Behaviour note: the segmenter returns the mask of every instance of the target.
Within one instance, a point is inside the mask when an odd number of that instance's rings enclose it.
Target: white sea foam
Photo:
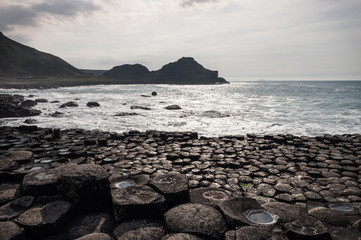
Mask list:
[[[168,85],[108,85],[36,90],[0,89],[0,93],[20,94],[26,96],[33,94],[34,98],[47,98],[49,103],[39,103],[35,108],[42,111],[41,116],[31,117],[37,120],[37,126],[63,129],[70,128],[99,129],[104,131],[121,132],[132,130],[197,131],[200,135],[211,136],[252,133],[261,134],[289,134],[314,136],[328,134],[338,134],[361,133],[361,82],[347,82],[347,84],[338,82],[241,82],[228,85],[202,85],[190,86]],[[23,124],[24,118],[12,118],[0,120],[1,125],[19,126]],[[70,108],[58,108],[61,104],[70,101],[76,101],[80,107]],[[85,107],[88,101],[97,101],[101,106],[97,108]],[[140,115],[117,117],[113,115],[120,112],[137,113]],[[163,108],[173,104],[179,105],[183,109],[171,111]],[[133,105],[148,107],[153,110],[130,110]],[[57,111],[62,112],[63,116],[55,118],[49,115]],[[144,97],[140,95],[150,95],[153,90],[159,94],[154,97]],[[60,103],[50,103],[56,100]]]

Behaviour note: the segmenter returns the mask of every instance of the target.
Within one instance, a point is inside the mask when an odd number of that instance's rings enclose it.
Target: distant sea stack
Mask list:
[[[139,64],[131,65],[127,64],[125,65],[117,66],[108,71],[103,74],[105,77],[118,80],[122,82],[132,83],[157,84],[224,84],[229,83],[224,78],[218,77],[218,71],[212,71],[205,68],[191,57],[183,57],[177,61],[164,65],[160,70],[154,71],[149,71],[146,67]]]
[[[85,73],[74,67],[60,58],[50,54],[42,52],[30,47],[21,44],[6,37],[0,31],[0,76],[15,76],[13,77],[21,76],[63,76],[67,77],[80,76],[85,76]]]

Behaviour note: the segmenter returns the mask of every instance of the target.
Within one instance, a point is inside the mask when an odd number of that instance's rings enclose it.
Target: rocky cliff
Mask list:
[[[218,77],[218,71],[212,71],[205,68],[191,57],[183,57],[177,61],[164,65],[160,70],[154,71],[150,71],[145,67],[139,64],[131,65],[124,65],[115,67],[104,74],[105,78],[106,77],[123,81],[127,81],[130,83],[139,83],[162,84],[220,84],[229,83],[223,78]]]

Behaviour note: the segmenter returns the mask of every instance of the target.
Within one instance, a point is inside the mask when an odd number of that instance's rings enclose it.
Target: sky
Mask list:
[[[151,70],[157,70],[167,63],[175,61],[184,56],[192,57],[206,68],[219,71],[219,75],[230,81],[264,80],[361,80],[361,0],[169,0],[0,0],[0,31],[13,40],[60,57],[74,66],[83,69],[99,69],[106,70],[118,65],[141,63]]]

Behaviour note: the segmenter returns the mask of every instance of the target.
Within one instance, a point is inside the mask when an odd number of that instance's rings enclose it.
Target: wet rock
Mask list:
[[[64,116],[64,114],[60,112],[57,111],[49,115],[52,117],[59,117]]]
[[[100,104],[96,102],[88,102],[86,106],[89,107],[100,107]]]
[[[72,101],[65,103],[60,106],[60,108],[73,107],[78,107],[79,105],[75,102]]]
[[[268,202],[270,203],[265,203],[261,206],[269,212],[278,216],[279,216],[279,221],[285,223],[293,221],[299,218],[305,210],[301,209],[302,208],[296,205],[278,202]]]
[[[6,159],[14,161],[21,165],[24,164],[29,163],[33,160],[33,156],[34,154],[30,151],[6,151],[4,155],[0,156],[0,161],[3,161],[1,160]]]
[[[136,116],[140,114],[136,113],[132,112],[134,113],[123,112],[119,112],[121,113],[117,113],[113,116],[123,117],[130,116]]]
[[[150,94],[153,96],[157,96],[158,95],[157,92],[154,91]]]
[[[44,171],[30,173],[26,175],[25,176],[23,180],[22,187],[22,191],[24,194],[28,194],[33,196],[50,195],[57,195],[58,193],[57,187],[59,179],[60,179],[61,175],[61,171],[56,169],[52,169]]]
[[[39,98],[34,100],[38,103],[44,103],[48,102],[48,100],[44,98]]]
[[[112,239],[111,235],[103,233],[92,233],[94,234],[89,234],[79,238],[75,239],[76,240],[113,240],[113,237]]]
[[[161,239],[165,234],[165,230],[164,230],[162,222],[160,220],[150,219],[135,219],[137,220],[133,220],[121,223],[118,227],[114,230],[113,235],[116,239],[128,240],[137,239],[157,240]]]
[[[97,233],[103,233],[110,234],[114,230],[115,226],[112,216],[107,213],[102,212],[98,213],[93,213],[82,215],[76,218],[69,223],[62,232],[61,235],[66,239],[74,239],[82,237],[90,234]]]
[[[50,235],[59,232],[67,223],[71,219],[73,215],[73,209],[72,205],[68,202],[64,201],[55,201],[49,203],[45,205],[36,206],[29,209],[20,215],[16,220],[17,223],[26,229],[27,233],[35,238],[38,238]]]
[[[151,110],[151,108],[139,106],[131,106],[130,109],[137,110],[135,109],[146,110]]]
[[[220,203],[224,201],[232,198],[225,190],[218,188],[199,188],[192,190],[190,194],[190,199],[191,203],[199,203],[212,206],[214,207],[219,205]]]
[[[219,211],[212,207],[206,205],[193,203],[186,204],[180,205],[171,209],[165,213],[164,218],[166,229],[171,233],[188,233],[203,237],[207,239],[221,239],[224,235],[227,229],[225,221],[222,215]]]
[[[58,182],[58,187],[59,191],[65,198],[76,206],[78,211],[86,211],[90,210],[94,211],[106,209],[109,207],[110,199],[110,193],[108,177],[109,175],[107,171],[99,165],[91,164],[82,164],[80,165],[73,165],[68,168],[64,168],[61,176]]]
[[[152,178],[149,183],[166,198],[167,203],[168,207],[172,207],[181,204],[189,202],[189,191],[188,178],[184,175],[177,173],[170,173],[164,175],[160,174]]]
[[[305,239],[326,240],[330,239],[329,233],[327,231],[327,227],[320,221],[311,217],[305,216],[297,220],[296,220],[292,222],[284,224],[285,228],[289,231],[287,233],[287,237],[291,240]]]
[[[196,236],[190,234],[184,233],[179,233],[175,234],[169,234],[163,237],[161,240],[201,240],[204,238],[200,238]]]
[[[37,102],[32,100],[27,100],[25,101],[24,101],[20,104],[22,107],[29,108],[33,107],[37,105]]]
[[[13,174],[14,178],[19,179],[23,179],[24,176],[30,173],[35,172],[43,171],[48,169],[50,167],[44,164],[26,164],[24,165],[23,165],[14,171],[13,170]]]
[[[19,227],[17,224],[11,221],[8,221],[4,222],[0,222],[0,239],[3,240],[25,240],[26,238],[24,229]]]
[[[309,210],[309,215],[313,216],[315,218],[333,225],[335,226],[339,226],[346,227],[349,223],[350,225],[350,220],[344,211],[338,211],[333,209],[322,207],[317,207]]]
[[[180,106],[176,105],[171,105],[164,108],[167,110],[178,110],[182,109]]]
[[[0,94],[0,118],[19,117],[34,116],[38,115],[42,112],[38,110],[32,110],[26,107],[20,105],[20,104],[24,99],[24,97],[19,95]]]
[[[154,191],[151,187],[145,186],[130,186],[125,188],[113,189],[111,191],[113,203],[113,208],[116,222],[119,223],[127,220],[139,218],[161,218],[166,209],[166,201],[164,197],[160,194]]]
[[[28,196],[24,196],[19,198],[18,198],[0,207],[0,221],[6,221],[12,219],[17,216],[21,214],[29,208],[31,207],[34,201],[34,197]]]
[[[146,185],[149,181],[149,176],[147,175],[142,175],[128,176],[124,176],[121,174],[112,174],[109,178],[110,185],[111,189],[120,189],[132,186],[139,186]]]
[[[0,205],[8,202],[15,199],[20,193],[20,184],[17,184],[9,183],[7,184],[1,184],[0,187]]]
[[[29,124],[33,124],[37,123],[37,120],[35,119],[26,119],[24,122],[24,123]]]

